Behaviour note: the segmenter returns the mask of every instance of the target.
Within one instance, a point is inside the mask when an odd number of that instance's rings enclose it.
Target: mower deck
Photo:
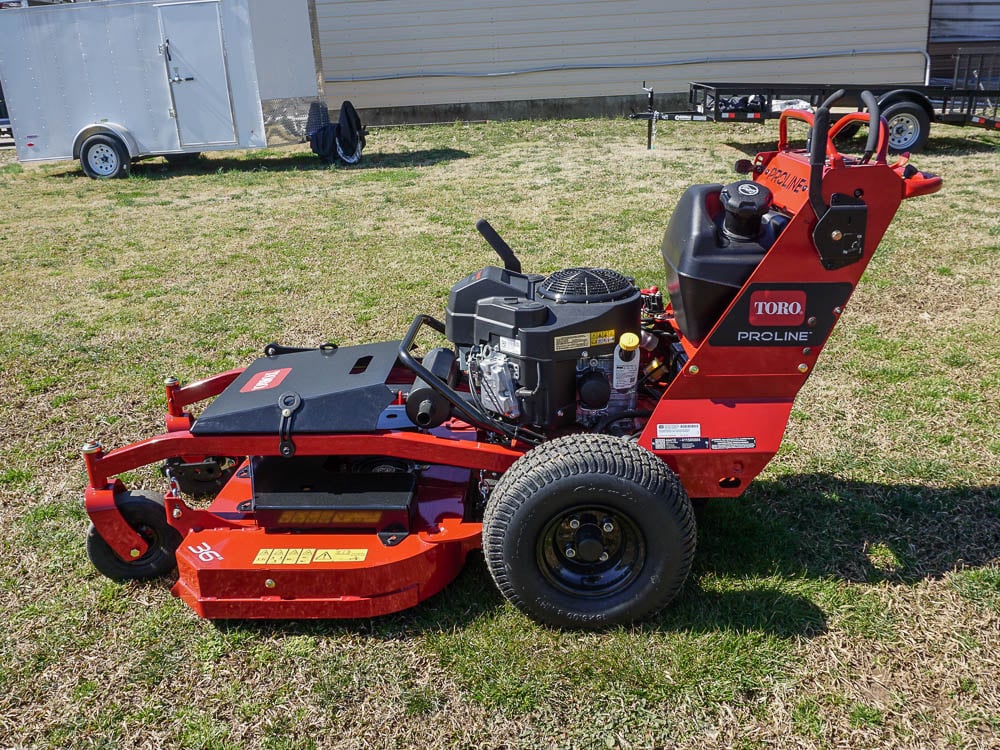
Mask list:
[[[216,497],[207,512],[234,525],[190,531],[177,551],[178,580],[171,590],[204,618],[358,618],[392,613],[412,606],[440,591],[458,575],[469,551],[480,547],[481,524],[462,521],[471,471],[435,465],[423,470],[410,507],[411,531],[362,529],[357,524],[380,524],[380,510],[286,511],[285,521],[305,528],[262,528],[246,509],[252,496],[251,481],[246,471],[239,472]],[[317,523],[338,528],[307,528]]]

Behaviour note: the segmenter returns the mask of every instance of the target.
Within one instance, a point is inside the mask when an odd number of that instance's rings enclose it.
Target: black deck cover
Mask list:
[[[291,434],[359,432],[376,430],[380,413],[394,400],[395,391],[384,383],[397,362],[399,342],[385,342],[330,350],[313,350],[260,358],[250,365],[230,386],[211,403],[193,425],[191,432],[196,435],[278,434],[282,418],[279,397],[292,392],[300,397],[301,404],[291,417]]]

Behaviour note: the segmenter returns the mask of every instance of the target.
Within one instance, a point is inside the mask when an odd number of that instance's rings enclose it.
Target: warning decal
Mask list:
[[[706,449],[717,450],[747,450],[756,448],[756,439],[752,437],[724,438],[678,437],[661,438],[653,438],[652,445],[653,449],[659,451],[672,451]]]
[[[313,563],[362,562],[367,558],[368,549],[328,549],[300,548],[284,549],[262,548],[257,553],[252,564],[273,566],[278,565],[306,565]]]
[[[553,339],[553,347],[554,351],[565,351],[577,349],[586,349],[590,347],[612,344],[616,342],[615,330],[604,330],[585,333],[558,336]]]
[[[590,345],[595,346],[607,344],[614,344],[616,340],[614,329],[610,330],[593,332],[590,335]]]
[[[278,549],[264,548],[259,550],[253,561],[253,565],[302,565],[309,564],[312,560],[315,549],[311,548]]]
[[[366,558],[368,549],[322,549],[317,551],[312,562],[363,562]]]

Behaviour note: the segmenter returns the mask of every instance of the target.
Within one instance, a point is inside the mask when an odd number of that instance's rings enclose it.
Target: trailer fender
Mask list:
[[[129,130],[123,126],[113,122],[103,122],[87,126],[80,130],[74,138],[73,147],[73,159],[79,159],[82,145],[92,135],[104,133],[118,137],[125,144],[130,159],[136,158],[140,150],[137,142]]]
[[[932,104],[926,95],[919,91],[912,89],[900,88],[885,93],[879,97],[878,102],[880,109],[884,110],[887,107],[900,102],[911,102],[920,106],[927,114],[929,120],[933,121],[935,117],[935,111]]]
[[[926,144],[930,134],[931,125],[935,119],[935,112],[932,104],[923,93],[912,89],[896,89],[883,95],[879,101],[882,116],[889,124],[889,152],[895,154],[921,151]]]

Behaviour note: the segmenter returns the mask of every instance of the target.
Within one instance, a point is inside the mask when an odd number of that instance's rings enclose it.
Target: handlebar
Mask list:
[[[862,159],[863,164],[869,162],[871,157],[877,150],[882,130],[881,123],[880,109],[876,98],[869,90],[863,90],[860,96],[862,100],[869,112],[869,122],[868,135],[865,150]]]
[[[822,216],[827,207],[822,198],[821,184],[824,166],[828,155],[835,160],[840,158],[832,139],[851,122],[865,122],[868,126],[868,135],[861,163],[868,163],[874,154],[879,164],[886,164],[888,141],[888,125],[881,116],[878,101],[870,91],[863,91],[860,96],[868,111],[867,115],[860,113],[851,113],[841,118],[831,126],[830,121],[830,108],[846,94],[845,90],[839,89],[830,96],[812,113],[799,110],[787,110],[781,114],[779,122],[779,150],[787,148],[787,125],[789,120],[800,120],[811,126],[810,155],[809,202],[817,217]]]
[[[839,89],[824,101],[814,114],[811,140],[810,159],[809,201],[817,217],[821,217],[827,209],[822,197],[821,182],[826,159],[830,108],[833,104],[845,95],[845,89]]]
[[[507,243],[503,240],[492,226],[484,219],[480,218],[476,223],[475,227],[502,260],[506,270],[520,273],[522,269],[520,261]]]

